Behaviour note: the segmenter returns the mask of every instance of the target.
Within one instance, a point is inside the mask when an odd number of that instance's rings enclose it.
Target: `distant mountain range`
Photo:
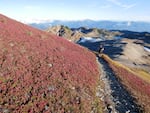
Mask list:
[[[122,22],[116,21],[97,21],[91,20],[75,21],[65,21],[55,20],[55,21],[43,23],[35,23],[29,24],[32,26],[36,28],[44,30],[52,26],[59,25],[63,25],[67,26],[71,28],[78,28],[84,26],[82,27],[95,28],[99,28],[109,30],[126,30],[140,32],[150,32],[150,22],[141,22],[125,21],[120,21]]]

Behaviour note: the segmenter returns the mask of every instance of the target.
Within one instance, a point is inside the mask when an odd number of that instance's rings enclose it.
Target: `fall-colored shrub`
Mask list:
[[[95,57],[92,53],[85,49],[64,39],[48,33],[33,28],[26,25],[10,19],[0,14],[0,21],[2,17],[7,21],[6,25],[0,22],[0,112],[11,112],[20,113],[24,112],[35,113],[35,112],[42,113],[51,113],[58,112],[56,113],[70,112],[78,113],[80,112],[89,113],[94,109],[94,105],[98,105],[98,101],[96,101],[95,91],[97,83],[99,76],[99,72]]]

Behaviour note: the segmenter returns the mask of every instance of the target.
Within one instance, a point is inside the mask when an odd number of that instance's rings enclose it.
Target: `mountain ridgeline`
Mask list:
[[[150,32],[150,23],[148,22],[140,22],[124,21],[98,21],[90,20],[74,21],[66,21],[54,20],[56,21],[41,23],[31,23],[30,25],[32,26],[43,30],[48,28],[52,26],[58,25],[62,25],[67,26],[71,28],[77,28],[82,26],[91,28],[95,28],[93,27],[109,30],[126,30],[140,32]]]
[[[55,25],[57,26],[53,26],[47,29],[46,28],[46,32],[48,32],[62,37],[68,40],[75,42],[79,40],[80,38],[85,37],[90,37],[104,39],[111,39],[116,36],[121,35],[121,33],[117,31],[110,31],[102,29],[92,28],[83,27],[75,28],[69,28],[68,26],[60,25]]]

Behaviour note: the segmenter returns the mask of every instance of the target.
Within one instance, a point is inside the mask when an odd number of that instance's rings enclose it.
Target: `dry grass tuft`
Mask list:
[[[136,98],[139,103],[144,109],[146,113],[149,113],[150,109],[150,86],[149,77],[148,73],[145,72],[140,70],[135,70],[135,69],[133,70],[119,63],[114,61],[108,57],[109,56],[103,54],[102,57],[104,60],[108,62],[110,66],[116,74],[117,76],[126,87]]]

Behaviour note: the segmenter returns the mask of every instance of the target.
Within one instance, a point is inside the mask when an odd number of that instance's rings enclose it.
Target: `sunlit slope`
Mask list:
[[[95,56],[87,50],[75,44],[69,42],[64,39],[48,33],[41,31],[20,23],[14,20],[8,18],[0,14],[0,110],[3,112],[7,111],[10,112],[43,112],[47,113],[54,112],[89,112],[98,105],[98,101],[95,101],[95,90],[97,83],[99,73],[98,68],[96,61]]]
[[[116,74],[117,76],[121,81],[127,88],[137,99],[137,100],[143,108],[144,108],[146,113],[149,113],[150,109],[150,75],[147,73],[141,70],[133,69],[131,69],[119,63],[114,61],[107,56],[105,55],[101,56],[108,62],[110,66]]]

